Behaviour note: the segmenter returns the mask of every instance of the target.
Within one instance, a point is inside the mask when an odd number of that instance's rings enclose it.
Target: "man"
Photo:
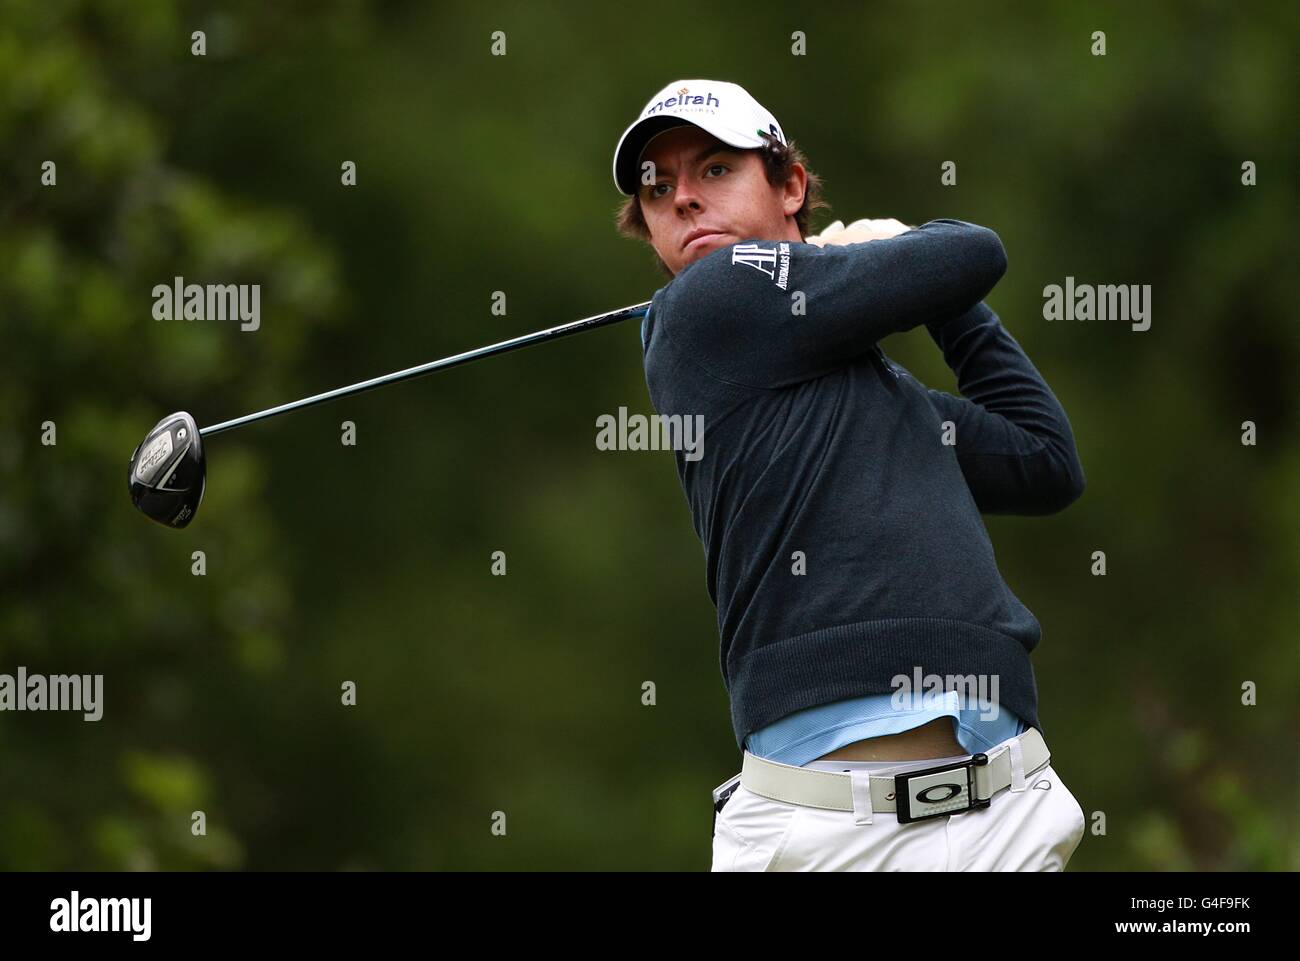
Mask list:
[[[737,84],[683,79],[658,92],[620,138],[614,158],[614,182],[627,198],[617,222],[623,233],[648,240],[670,282],[655,293],[642,328],[646,380],[658,413],[704,416],[703,457],[674,452],[678,472],[705,552],[708,591],[717,608],[721,665],[743,770],[715,791],[714,870],[1062,870],[1083,836],[1084,811],[1053,770],[1037,716],[1036,687],[1029,655],[1040,639],[1040,624],[1003,583],[980,513],[1047,514],[1062,510],[1081,495],[1085,481],[1065,412],[1023,351],[983,300],[1007,269],[1003,245],[992,230],[955,220],[935,220],[912,229],[894,220],[862,221],[819,237],[805,237],[821,185],[774,117]],[[923,324],[955,372],[961,397],[927,388],[881,352],[877,340]]]

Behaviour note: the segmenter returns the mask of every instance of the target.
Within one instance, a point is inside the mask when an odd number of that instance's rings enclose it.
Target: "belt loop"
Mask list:
[[[1022,743],[1018,736],[1009,741],[1009,754],[1011,781],[1010,790],[1017,793],[1026,790],[1026,779],[1024,769]]]
[[[853,810],[856,824],[871,824],[873,813],[870,783],[871,775],[869,770],[850,770],[853,804]]]

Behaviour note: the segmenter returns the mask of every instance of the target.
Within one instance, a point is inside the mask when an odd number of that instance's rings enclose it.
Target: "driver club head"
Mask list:
[[[172,528],[184,528],[194,517],[202,498],[205,485],[205,464],[199,428],[190,413],[176,412],[160,420],[150,431],[131,456],[128,481],[131,498],[135,507],[152,519]]]

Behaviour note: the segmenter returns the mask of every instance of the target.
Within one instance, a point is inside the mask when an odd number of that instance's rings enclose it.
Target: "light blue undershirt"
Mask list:
[[[802,766],[838,748],[863,739],[895,734],[915,728],[941,717],[952,717],[957,741],[968,754],[983,752],[1026,730],[1019,716],[999,705],[994,719],[981,716],[984,711],[979,705],[963,707],[957,690],[935,695],[935,706],[904,710],[894,707],[892,694],[871,695],[829,703],[793,713],[749,735],[744,748],[754,755],[789,765]]]

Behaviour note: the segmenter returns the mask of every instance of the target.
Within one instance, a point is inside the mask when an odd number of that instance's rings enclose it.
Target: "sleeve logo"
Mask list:
[[[766,247],[759,244],[737,244],[732,247],[732,265],[745,264],[766,274],[780,289],[785,290],[787,286],[790,260],[790,245],[786,242],[779,242],[776,248]]]

